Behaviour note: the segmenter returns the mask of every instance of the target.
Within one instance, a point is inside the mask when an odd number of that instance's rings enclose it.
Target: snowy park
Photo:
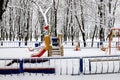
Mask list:
[[[73,80],[119,80],[120,78],[120,20],[120,0],[0,0],[0,80],[41,80],[52,80],[50,79],[59,80],[68,80],[66,79]]]
[[[61,80],[59,79],[65,80],[71,78],[71,80],[75,79],[90,80],[98,80],[98,78],[103,79],[107,79],[111,80],[118,79],[120,78],[118,75],[119,75],[120,67],[120,53],[117,49],[113,48],[112,49],[113,52],[110,56],[108,52],[106,55],[106,52],[101,50],[100,47],[99,48],[97,44],[99,42],[94,43],[94,47],[92,49],[89,45],[92,43],[88,41],[87,43],[88,43],[86,48],[83,47],[82,42],[80,43],[81,45],[80,50],[77,51],[75,50],[76,46],[74,43],[73,47],[71,42],[63,43],[64,49],[64,56],[56,55],[54,55],[50,57],[48,57],[48,52],[45,52],[42,56],[37,58],[32,57],[30,56],[34,53],[38,53],[40,51],[29,51],[28,47],[32,47],[35,48],[35,42],[28,42],[28,44],[26,47],[22,41],[20,46],[19,43],[20,42],[11,42],[5,41],[7,42],[3,42],[3,44],[0,49],[0,71],[2,68],[6,69],[17,69],[17,67],[20,71],[20,65],[19,60],[23,60],[23,65],[24,69],[27,68],[36,69],[41,68],[47,68],[56,70],[54,71],[51,70],[46,72],[45,71],[41,72],[42,71],[38,72],[35,70],[34,71],[36,72],[31,71],[25,72],[19,72],[15,73],[11,71],[8,71],[12,73],[5,74],[1,74],[0,77],[1,80],[7,79],[8,80],[16,79],[17,80],[21,79],[32,80],[32,79],[36,78],[36,80],[37,80],[40,78],[44,80],[53,79]],[[82,72],[81,70],[81,66],[80,61],[82,59],[83,63]],[[114,48],[115,43],[113,41],[112,45]],[[10,63],[14,60],[17,60],[12,63]],[[45,45],[41,43],[41,45],[39,46]],[[39,60],[42,60],[40,63]],[[25,61],[29,60],[28,61],[28,62]],[[46,60],[45,62],[43,61]],[[4,70],[3,73],[5,72]],[[34,60],[36,61],[33,61]],[[34,75],[34,78],[33,77]],[[114,77],[111,77],[112,76]]]

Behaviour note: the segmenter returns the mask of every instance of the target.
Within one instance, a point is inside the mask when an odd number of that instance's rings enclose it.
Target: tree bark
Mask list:
[[[0,0],[0,40],[4,40],[5,38],[5,34],[4,30],[5,30],[2,24],[2,16],[3,14],[6,10],[7,5],[9,0]]]
[[[79,28],[81,32],[83,41],[84,47],[86,47],[86,43],[85,34],[82,29],[78,18],[75,14],[75,17],[77,21]]]
[[[75,17],[76,19],[81,32],[83,41],[84,47],[86,47],[86,38],[85,31],[84,18],[83,8],[82,1],[80,0],[80,5],[81,13],[80,18],[81,16],[81,25],[78,18],[76,14]]]
[[[92,40],[91,47],[93,47],[95,34],[97,29],[97,25],[95,25],[94,32],[93,33]]]
[[[98,5],[98,10],[99,12],[98,13],[100,17],[99,16],[100,24],[100,28],[99,35],[100,41],[100,45],[103,45],[103,41],[105,41],[104,30],[104,25],[103,27],[104,23],[104,18],[105,14],[104,16],[105,12],[102,11],[104,11],[104,7],[103,0],[100,0],[100,5]]]

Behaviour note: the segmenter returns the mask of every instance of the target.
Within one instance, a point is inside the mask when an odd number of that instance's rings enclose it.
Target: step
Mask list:
[[[61,52],[61,50],[52,50],[52,52]]]

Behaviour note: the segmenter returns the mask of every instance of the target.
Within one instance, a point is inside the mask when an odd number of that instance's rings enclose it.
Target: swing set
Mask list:
[[[114,31],[118,32],[114,34],[118,36],[114,36],[119,38],[118,39],[116,42],[116,47],[119,51],[120,49],[120,28],[118,28],[112,27],[110,30],[109,45],[109,54],[111,54],[111,43],[113,38],[114,32]]]

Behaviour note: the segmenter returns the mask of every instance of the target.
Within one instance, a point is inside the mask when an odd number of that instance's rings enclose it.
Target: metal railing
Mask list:
[[[108,56],[97,56],[83,57],[83,63],[84,61],[83,65],[84,63],[83,69],[83,71],[84,69],[83,74],[103,74],[116,73],[120,73],[120,55],[110,55]]]
[[[56,57],[52,58],[32,58],[16,59],[0,59],[0,74],[4,75],[11,74],[9,75],[17,74],[21,74],[25,75],[25,73],[27,73],[31,75],[33,73],[38,74],[42,74],[42,75],[46,74],[63,75],[75,75],[86,74],[84,75],[91,74],[103,74],[116,73],[120,73],[120,55],[113,55],[109,56],[97,56],[81,57],[82,58],[78,57],[62,57],[54,58]]]
[[[6,75],[9,74],[11,75],[16,74],[22,74],[29,73],[29,74],[33,73],[38,74],[38,73],[40,74],[41,73],[42,75],[47,74],[62,75],[79,75],[80,73],[80,58],[78,57],[63,57],[59,58],[32,58],[16,59],[0,59],[0,74]]]
[[[41,46],[39,45],[43,42],[39,42],[31,41],[30,42],[28,41],[26,45],[24,41],[0,41],[0,48],[13,48],[26,47],[30,47]]]
[[[64,42],[64,47],[66,48],[73,48],[75,46],[76,44],[76,43],[75,41],[73,45],[72,44],[72,42],[68,41],[70,42]],[[91,41],[87,41],[86,43],[86,47],[84,47],[84,45],[82,41],[80,43],[80,48],[91,48],[92,41],[91,43]],[[98,41],[94,41],[92,49],[93,48],[99,48],[100,46],[100,42]],[[116,41],[112,41],[111,43],[111,47],[115,48],[117,44],[117,42]],[[109,42],[103,42],[104,46],[104,47],[108,47]],[[72,47],[69,46],[74,46]]]
[[[42,42],[39,42],[31,41],[30,42],[28,41],[26,46],[24,41],[0,41],[0,48],[9,48],[18,47],[16,48],[21,47],[31,47],[40,46]],[[67,49],[71,48],[70,49],[75,47],[76,43],[75,41],[73,45],[72,46],[72,42],[63,42],[64,48],[69,48]],[[100,42],[94,42],[94,44],[92,48],[99,48],[100,46]],[[91,48],[91,42],[89,41],[85,42],[87,43],[87,46],[85,48]],[[116,47],[116,42],[113,41],[111,44],[111,47]],[[80,48],[84,48],[84,47],[83,42],[80,42]],[[108,46],[108,42],[103,42],[104,46],[107,47]]]

